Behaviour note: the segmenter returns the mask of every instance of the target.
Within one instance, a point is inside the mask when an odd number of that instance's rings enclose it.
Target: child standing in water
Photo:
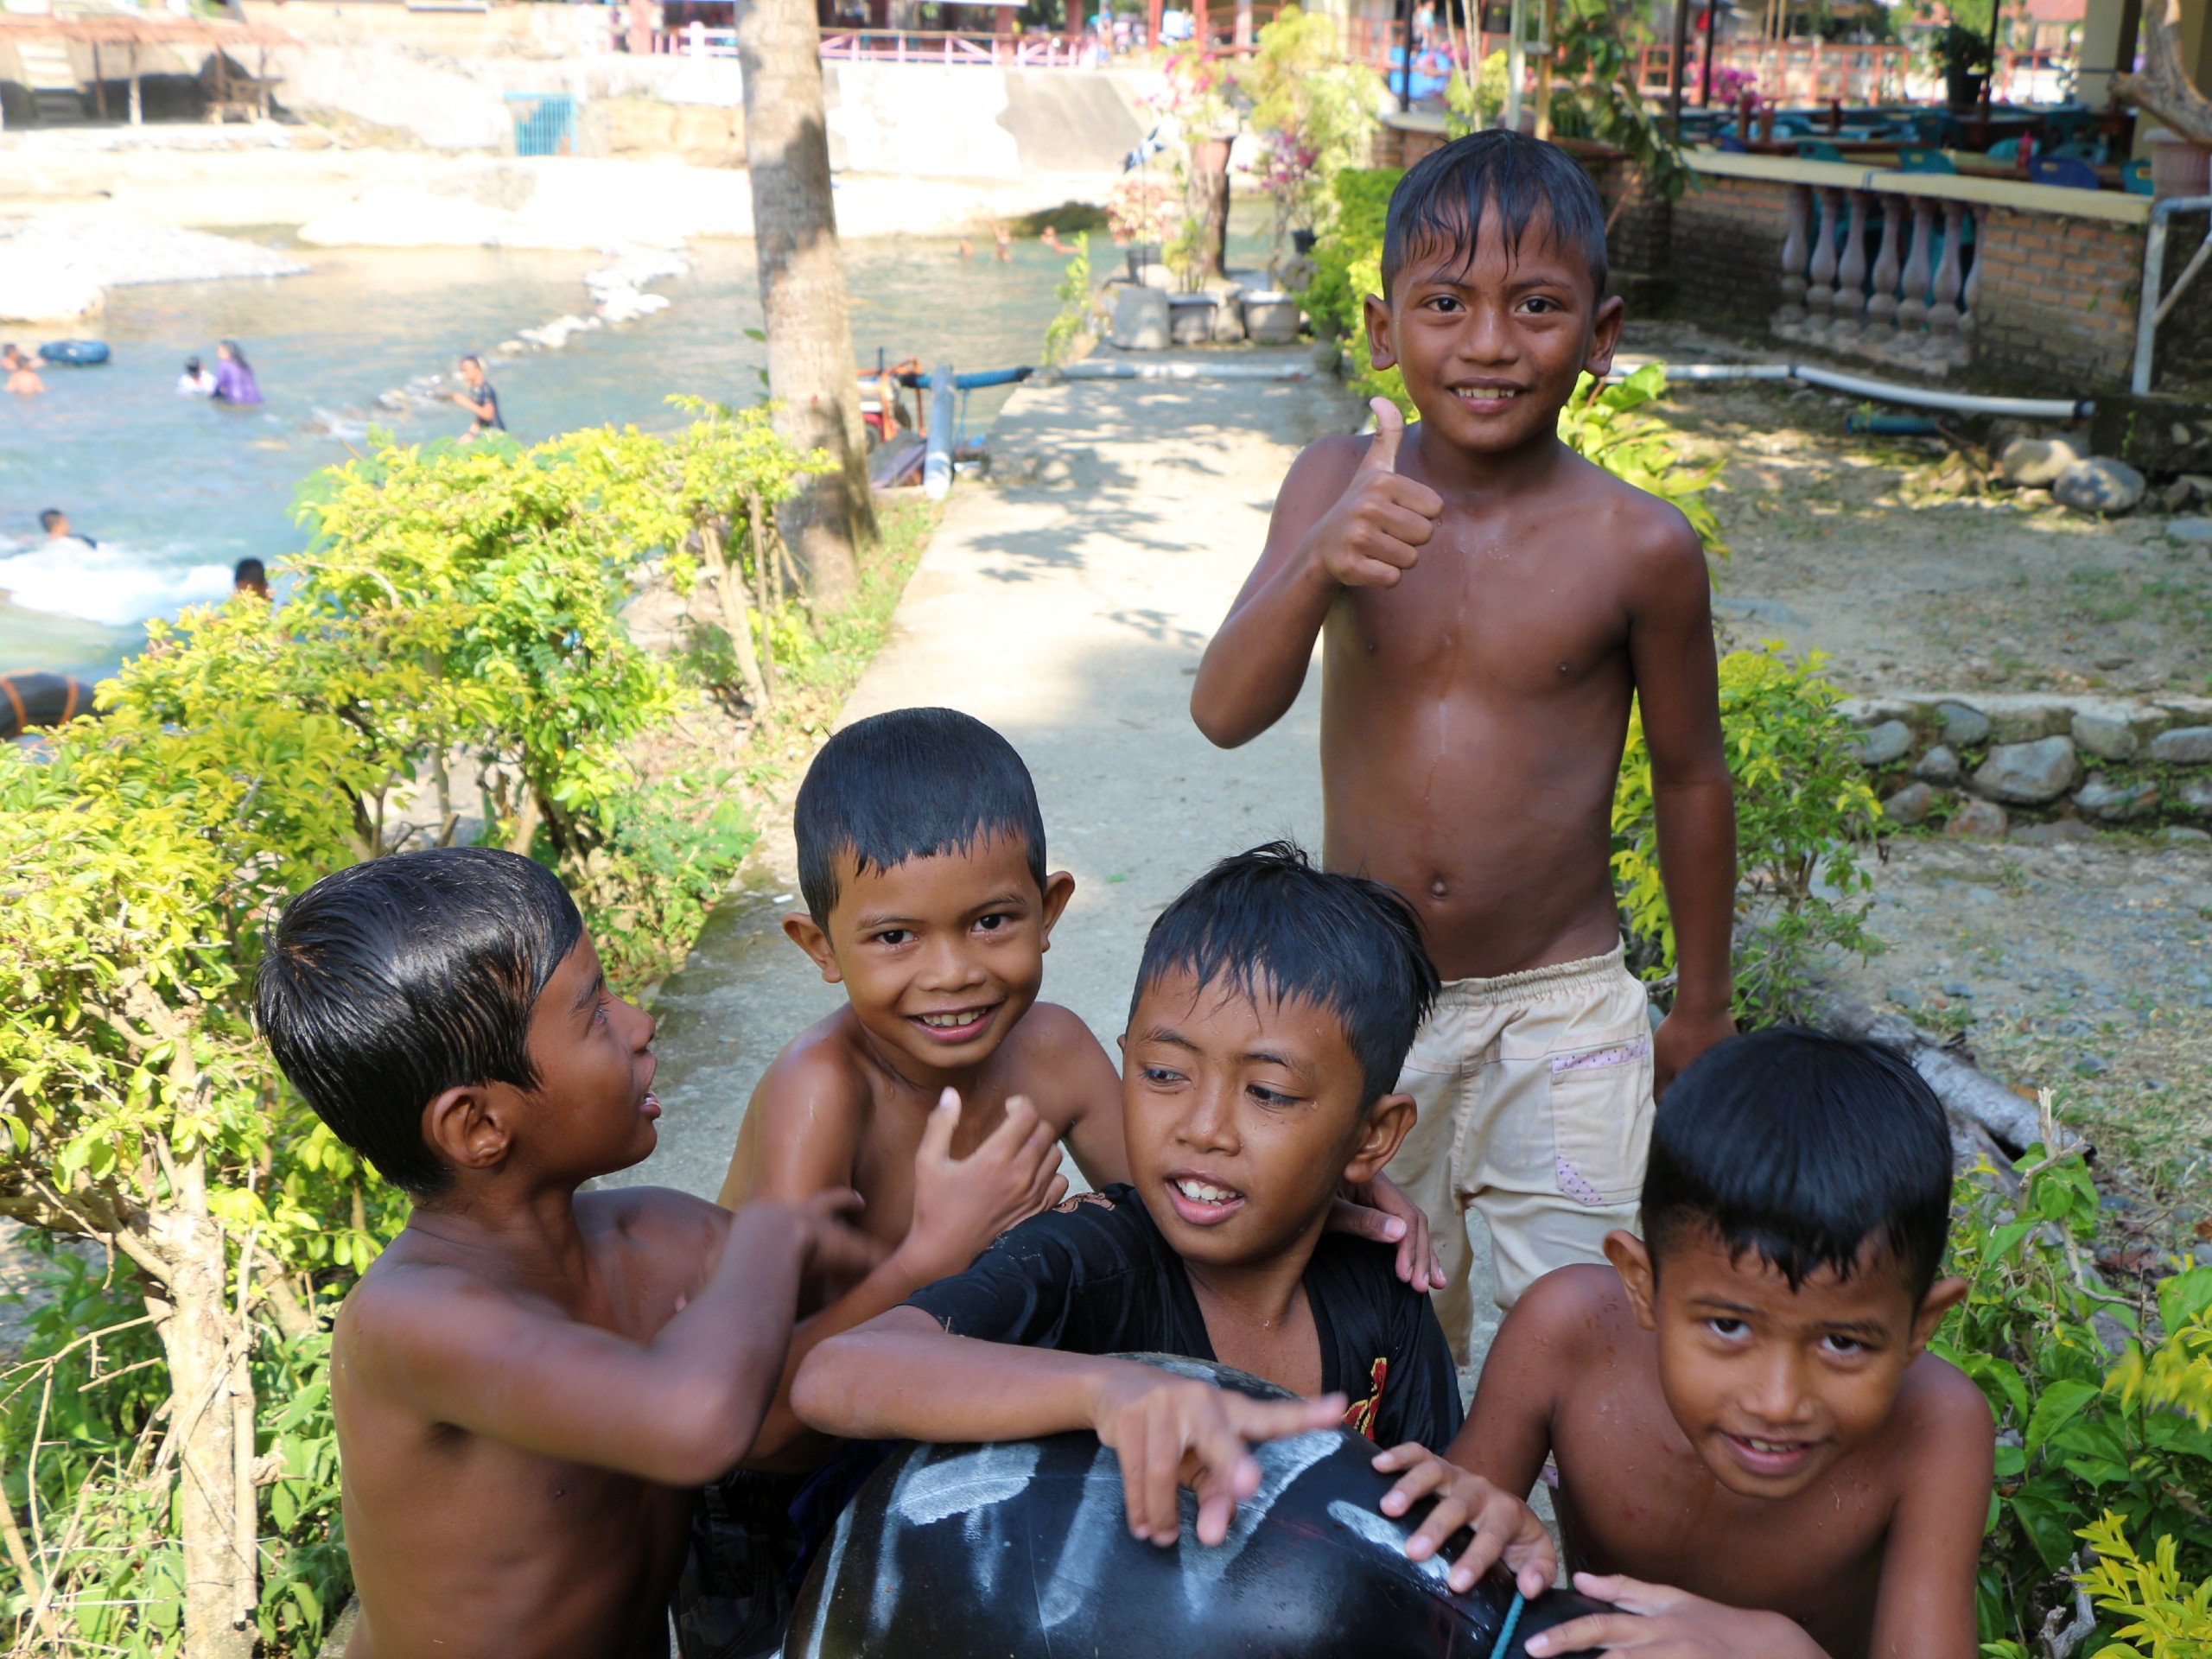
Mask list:
[[[1446,988],[1408,1057],[1400,1086],[1419,1103],[1419,1120],[1389,1172],[1433,1216],[1450,1281],[1439,1307],[1456,1350],[1470,1338],[1466,1208],[1489,1225],[1502,1306],[1552,1268],[1601,1259],[1604,1236],[1634,1217],[1655,1092],[1700,1052],[1729,1034],[1734,818],[1719,720],[1707,567],[1699,538],[1679,512],[1574,455],[1556,435],[1557,421],[1581,373],[1605,374],[1623,323],[1621,301],[1607,297],[1603,213],[1594,187],[1563,150],[1515,133],[1489,130],[1427,156],[1400,181],[1389,210],[1379,296],[1365,302],[1371,363],[1400,370],[1421,419],[1410,428],[1380,398],[1375,439],[1325,438],[1301,454],[1283,483],[1263,554],[1205,657],[1192,697],[1194,719],[1217,745],[1240,746],[1275,723],[1297,698],[1318,636],[1324,662],[1322,747],[1327,864],[1385,880],[1414,902]],[[1661,855],[1681,964],[1673,1011],[1654,1035],[1643,989],[1624,967],[1609,858],[1612,794],[1631,703],[1639,707],[1652,766]]]

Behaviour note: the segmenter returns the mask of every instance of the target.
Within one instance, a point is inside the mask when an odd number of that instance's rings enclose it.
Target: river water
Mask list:
[[[467,423],[459,409],[401,414],[378,408],[379,394],[563,315],[589,313],[584,274],[609,263],[604,255],[470,250],[299,250],[312,269],[306,276],[113,289],[99,331],[114,353],[104,368],[46,370],[47,394],[0,401],[0,671],[40,667],[100,676],[143,644],[144,621],[228,592],[233,563],[249,555],[272,563],[302,547],[291,505],[303,479],[359,450],[372,421],[410,443],[458,434]],[[674,392],[743,404],[762,396],[759,301],[750,241],[694,244],[688,274],[649,284],[672,303],[639,321],[573,336],[564,349],[489,362],[510,430],[523,442],[607,422],[667,429],[685,418],[664,403]],[[855,356],[989,369],[1036,360],[1065,257],[1029,242],[1001,263],[986,241],[965,260],[956,240],[905,238],[846,245]],[[219,338],[241,341],[268,401],[240,410],[178,397],[173,388],[188,354],[212,363]],[[45,541],[37,518],[58,506],[95,546]],[[976,392],[965,414],[971,430],[986,425],[1008,393]],[[1116,256],[1100,237],[1099,263]],[[48,337],[19,327],[18,340]]]

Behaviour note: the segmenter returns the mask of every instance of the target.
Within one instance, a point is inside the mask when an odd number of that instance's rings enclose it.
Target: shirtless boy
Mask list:
[[[764,1198],[793,1204],[849,1186],[866,1199],[859,1224],[890,1252],[866,1280],[799,1325],[786,1368],[787,1377],[817,1342],[897,1306],[924,1286],[964,1268],[994,1236],[1062,1196],[1055,1141],[1063,1141],[1094,1187],[1127,1179],[1120,1079],[1097,1039],[1071,1010],[1038,1000],[1050,937],[1075,887],[1071,874],[1047,871],[1044,827],[1029,772],[1010,743],[984,723],[950,709],[902,709],[859,721],[832,737],[815,760],[796,801],[794,825],[806,912],[786,918],[784,928],[830,982],[845,986],[848,1005],[794,1039],[766,1071],[750,1103],[720,1199],[733,1209]],[[1405,1275],[1428,1262],[1421,1217],[1385,1183],[1357,1196],[1396,1207],[1391,1215],[1345,1204],[1338,1224],[1401,1243]],[[826,1450],[779,1400],[747,1467],[798,1475],[820,1465]]]
[[[1088,1428],[1118,1452],[1132,1534],[1165,1547],[1179,1536],[1178,1484],[1197,1491],[1198,1541],[1216,1545],[1260,1477],[1249,1443],[1342,1422],[1385,1443],[1447,1441],[1461,1416],[1448,1345],[1425,1296],[1397,1277],[1387,1247],[1325,1230],[1338,1185],[1370,1180],[1410,1127],[1412,1102],[1389,1090],[1437,982],[1404,901],[1374,882],[1315,871],[1294,848],[1275,844],[1222,861],[1166,909],[1148,936],[1123,1044],[1122,1096],[1130,1179],[1027,1220],[993,1243],[969,1270],[918,1292],[905,1305],[817,1347],[800,1372],[793,1399],[805,1420],[836,1434],[951,1441],[1015,1440]],[[1266,1403],[1111,1354],[1159,1351],[1226,1362],[1306,1398]],[[1508,1557],[1532,1592],[1550,1580],[1551,1548],[1539,1526]],[[1524,1514],[1516,1500],[1492,1493],[1491,1510]]]
[[[610,994],[575,908],[555,877],[531,861],[488,849],[444,849],[375,860],[318,881],[283,912],[256,988],[257,1021],[287,1076],[336,1135],[414,1198],[410,1223],[349,1294],[335,1325],[331,1370],[348,1551],[361,1608],[349,1659],[660,1656],[696,1488],[744,1455],[774,1391],[803,1274],[854,1274],[874,1262],[873,1247],[832,1219],[836,1197],[796,1207],[757,1205],[739,1217],[677,1192],[645,1187],[575,1195],[583,1180],[637,1164],[655,1145],[652,1019]]]
[[[1602,1238],[1633,1217],[1655,1088],[1730,1032],[1733,814],[1719,719],[1707,566],[1698,537],[1678,511],[1578,458],[1556,437],[1556,422],[1581,372],[1605,373],[1622,325],[1621,301],[1607,297],[1603,213],[1592,184],[1564,151],[1513,132],[1487,131],[1449,143],[1408,170],[1390,202],[1382,266],[1385,296],[1365,302],[1371,361],[1399,369],[1422,419],[1410,429],[1379,398],[1375,439],[1326,438],[1302,452],[1283,483],[1262,556],[1203,659],[1191,703],[1198,727],[1217,745],[1236,747],[1269,728],[1296,699],[1318,636],[1323,654],[1322,756],[1328,867],[1373,875],[1414,899],[1446,987],[1401,1078],[1421,1116],[1390,1173],[1433,1217],[1450,1282],[1439,1307],[1456,1348],[1469,1338],[1467,1206],[1489,1225],[1502,1307],[1550,1268],[1599,1259]],[[1639,706],[1652,764],[1660,851],[1680,960],[1673,1010],[1654,1036],[1644,990],[1624,967],[1609,858],[1611,798],[1632,700]]]
[[[1947,1238],[1951,1154],[1942,1108],[1910,1065],[1885,1051],[1808,1032],[1770,1029],[1715,1048],[1684,1073],[1658,1108],[1643,1199],[1643,1238],[1618,1230],[1605,1241],[1611,1266],[1565,1268],[1541,1280],[1507,1317],[1487,1360],[1465,1427],[1443,1459],[1404,1447],[1377,1462],[1408,1472],[1394,1496],[1399,1508],[1433,1491],[1442,1496],[1421,1529],[1438,1542],[1474,1507],[1529,1491],[1548,1453],[1557,1461],[1556,1508],[1576,1587],[1624,1611],[1565,1624],[1529,1643],[1536,1656],[1592,1648],[1648,1655],[1757,1655],[1761,1659],[1970,1659],[1976,1650],[1974,1579],[1994,1463],[1993,1420],[1977,1385],[1924,1348],[1965,1283],[1936,1276]]]

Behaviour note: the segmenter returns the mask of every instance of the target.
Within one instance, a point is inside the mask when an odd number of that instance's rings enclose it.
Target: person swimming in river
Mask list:
[[[761,1201],[734,1217],[701,1198],[652,1185],[578,1192],[587,1180],[639,1164],[656,1147],[652,1018],[612,992],[575,906],[556,877],[533,861],[494,849],[446,848],[384,856],[328,875],[289,903],[276,923],[255,990],[256,1026],[287,1077],[335,1135],[411,1198],[409,1222],[348,1294],[331,1333],[331,1376],[347,1552],[360,1610],[348,1659],[497,1655],[507,1659],[662,1654],[696,1489],[747,1453],[774,1395],[802,1281],[842,1282],[872,1265],[876,1249],[836,1219],[855,1195],[831,1192],[797,1207]]]
[[[237,341],[226,339],[219,343],[213,400],[233,405],[257,405],[264,401],[255,374]]]
[[[187,358],[174,391],[180,396],[198,398],[213,398],[219,390],[217,377],[205,368],[200,359],[195,356]]]
[[[497,391],[489,381],[480,358],[470,354],[460,359],[459,371],[464,387],[448,396],[471,416],[471,424],[458,441],[467,443],[493,431],[505,431]]]
[[[5,390],[9,393],[20,396],[36,396],[47,391],[42,378],[38,372],[39,362],[37,359],[25,356],[16,346],[9,345],[0,349],[0,368],[6,371]]]
[[[1094,1186],[1127,1181],[1122,1086],[1105,1051],[1077,1014],[1039,998],[1052,933],[1076,887],[1071,874],[1049,870],[1042,817],[1029,771],[1007,740],[974,717],[948,709],[912,708],[862,719],[834,735],[811,762],[793,817],[804,909],[785,918],[784,931],[847,1004],[788,1043],[763,1074],[747,1108],[720,1200],[734,1211],[766,1199],[789,1204],[850,1186],[866,1200],[859,1224],[889,1252],[879,1268],[839,1298],[803,1309],[784,1385],[744,1468],[708,1493],[678,1629],[686,1653],[702,1649],[716,1619],[728,1642],[773,1649],[808,1549],[852,1488],[836,1466],[844,1454],[791,1413],[789,1379],[815,1344],[897,1306],[930,1283],[965,1268],[995,1236],[1061,1197],[1060,1145]],[[1426,1274],[1431,1259],[1422,1218],[1384,1183],[1346,1190],[1335,1224],[1399,1245],[1405,1275]]]
[[[1458,1380],[1429,1299],[1402,1278],[1387,1246],[1327,1230],[1339,1185],[1372,1182],[1413,1126],[1414,1103],[1391,1087],[1438,982],[1408,906],[1378,882],[1315,870],[1296,848],[1278,842],[1222,861],[1165,909],[1147,936],[1122,1046],[1122,1111],[1129,1178],[1029,1218],[990,1244],[972,1267],[813,1349],[798,1370],[791,1402],[801,1420],[834,1435],[948,1442],[1020,1440],[1088,1428],[1118,1456],[1129,1532],[1165,1548],[1179,1536],[1179,1485],[1196,1491],[1198,1542],[1217,1546],[1261,1477],[1251,1444],[1340,1424],[1381,1443],[1411,1449],[1447,1444],[1461,1421]],[[1548,1536],[1518,1498],[1492,1493],[1471,1560],[1505,1558],[1528,1595],[1548,1585],[1555,1561]],[[1113,1355],[1137,1351],[1220,1361],[1302,1397],[1264,1402]]]
[[[1279,494],[1263,553],[1203,658],[1190,702],[1196,724],[1217,746],[1247,743],[1292,708],[1319,639],[1324,665],[1321,734],[1327,865],[1370,874],[1410,898],[1446,985],[1398,1081],[1421,1113],[1390,1172],[1433,1219],[1448,1277],[1439,1306],[1458,1353],[1471,1335],[1469,1207],[1488,1224],[1502,1308],[1554,1267],[1603,1260],[1603,1240],[1633,1218],[1656,1088],[1731,1031],[1734,816],[1719,715],[1707,560],[1681,512],[1575,455],[1557,436],[1558,418],[1583,372],[1603,379],[1622,328],[1622,301],[1607,297],[1604,210],[1586,174],[1564,150],[1516,133],[1492,130],[1459,139],[1421,159],[1397,184],[1387,213],[1379,295],[1364,302],[1370,363],[1401,371],[1418,423],[1378,397],[1374,439],[1325,437],[1297,457]],[[1610,855],[1612,795],[1632,705],[1649,749],[1662,864],[1680,959],[1672,1010],[1654,1033],[1645,990],[1624,966]]]
[[[1977,1383],[1927,1349],[1936,1325],[1967,1291],[1962,1280],[1941,1276],[1952,1188],[1951,1146],[1942,1105],[1908,1061],[1883,1049],[1810,1032],[1771,1028],[1715,1046],[1687,1070],[1659,1106],[1642,1198],[1641,1236],[1618,1230],[1605,1239],[1608,1265],[1566,1267],[1541,1279],[1507,1316],[1485,1362],[1465,1429],[1442,1455],[1389,1453],[1379,1466],[1404,1471],[1391,1507],[1439,1499],[1420,1530],[1439,1543],[1497,1492],[1525,1493],[1555,1459],[1555,1507],[1575,1587],[1622,1611],[1567,1624],[1529,1643],[1532,1656],[1591,1649],[1786,1659],[1971,1659],[1976,1651],[1976,1567],[1994,1468],[1993,1421]]]

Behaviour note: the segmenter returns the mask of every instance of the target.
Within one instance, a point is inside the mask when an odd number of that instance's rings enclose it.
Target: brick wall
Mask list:
[[[1781,300],[1779,260],[1786,228],[1787,187],[1762,181],[1700,175],[1672,207],[1669,241],[1674,313],[1686,320],[1732,332],[1764,334]]]
[[[1980,378],[2048,391],[2124,384],[2129,373],[2145,234],[2144,226],[2059,217],[1992,206],[1983,219],[1979,256],[1982,268],[1972,366]]]

